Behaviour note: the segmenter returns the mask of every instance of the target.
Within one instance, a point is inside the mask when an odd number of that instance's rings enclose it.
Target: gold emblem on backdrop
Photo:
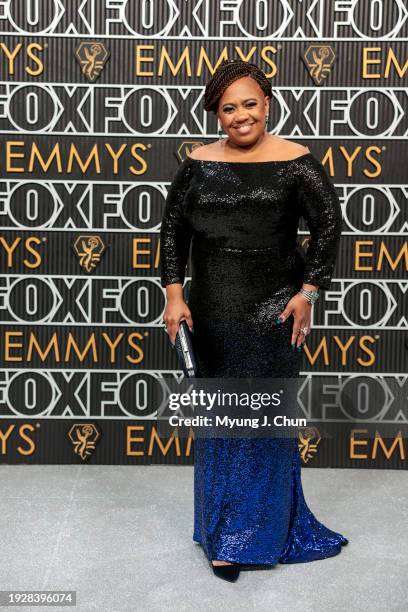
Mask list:
[[[73,445],[75,454],[76,454],[83,460],[88,459],[95,449],[97,440],[100,438],[100,434],[94,424],[90,424],[74,424],[69,431],[68,435]]]
[[[199,147],[204,145],[205,143],[201,141],[183,141],[182,143],[177,150],[177,157],[180,163],[187,158],[188,154],[189,153],[195,149]]]
[[[330,45],[310,45],[305,52],[302,57],[310,75],[316,84],[320,86],[330,73],[336,56],[333,49]]]
[[[82,268],[88,272],[93,271],[100,262],[102,254],[105,252],[106,248],[101,238],[96,235],[81,235],[76,240],[73,246],[75,252],[79,259],[79,262]]]
[[[321,436],[319,431],[316,427],[307,427],[302,431],[299,432],[299,450],[302,461],[306,463],[310,460],[315,456],[317,452],[317,448],[321,440]]]
[[[92,41],[82,42],[76,50],[75,52],[75,56],[82,69],[82,72],[90,82],[94,82],[98,78],[106,63],[110,55],[103,43]]]

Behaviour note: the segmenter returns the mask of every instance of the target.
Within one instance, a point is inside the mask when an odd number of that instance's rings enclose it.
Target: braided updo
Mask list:
[[[204,110],[209,111],[217,112],[218,104],[219,100],[229,85],[236,80],[245,76],[249,76],[257,82],[266,96],[272,97],[272,91],[270,83],[262,70],[254,64],[238,59],[224,60],[218,67],[206,85],[204,96]]]

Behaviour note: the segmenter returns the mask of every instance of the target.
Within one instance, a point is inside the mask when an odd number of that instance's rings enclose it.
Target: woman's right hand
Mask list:
[[[174,346],[176,336],[181,320],[185,319],[191,332],[192,331],[193,325],[191,312],[188,306],[182,298],[173,298],[168,300],[166,306],[163,317],[170,340]]]

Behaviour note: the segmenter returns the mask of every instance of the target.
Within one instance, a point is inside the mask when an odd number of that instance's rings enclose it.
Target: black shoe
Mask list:
[[[209,563],[215,575],[225,580],[230,582],[234,582],[238,579],[240,572],[240,565],[238,564],[215,566],[210,559]]]

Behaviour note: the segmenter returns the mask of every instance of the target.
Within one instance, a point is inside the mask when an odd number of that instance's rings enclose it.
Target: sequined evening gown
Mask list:
[[[190,289],[187,301],[192,314],[196,350],[202,377],[295,377],[299,376],[300,354],[290,347],[293,316],[278,327],[272,323],[304,281],[328,289],[334,269],[341,231],[341,209],[335,190],[322,164],[309,152],[293,160],[248,162],[227,162],[186,158],[179,167],[169,188],[161,228],[161,286],[184,281],[190,245],[192,270]],[[297,438],[196,438],[194,445],[194,540],[201,544],[208,558],[246,564],[266,564],[305,562],[337,555],[348,541],[344,536],[327,528],[317,520],[306,504],[302,490],[300,457]],[[300,215],[305,218],[311,235],[305,263],[296,249],[297,229]]]

